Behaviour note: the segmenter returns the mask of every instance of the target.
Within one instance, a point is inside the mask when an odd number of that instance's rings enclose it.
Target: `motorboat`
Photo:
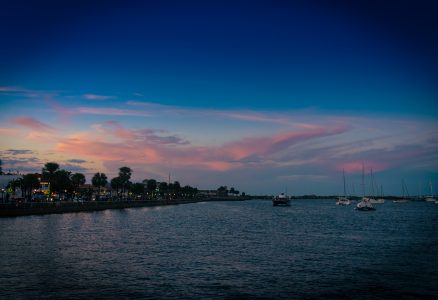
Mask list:
[[[272,203],[273,201],[273,206],[277,206],[280,205],[285,206],[289,206],[290,204],[290,199],[283,193],[281,193],[281,194],[273,198]]]

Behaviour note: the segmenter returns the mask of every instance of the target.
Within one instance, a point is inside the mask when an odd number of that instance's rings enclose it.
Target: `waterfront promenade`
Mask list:
[[[207,198],[181,199],[176,199],[148,200],[136,201],[138,200],[102,201],[70,202],[71,201],[61,202],[44,202],[22,203],[10,203],[0,204],[0,217],[11,217],[31,215],[37,215],[63,213],[93,211],[97,211],[109,209],[121,209],[139,207],[145,207],[160,206],[173,205],[211,201],[231,201],[248,200],[248,197],[209,197]]]

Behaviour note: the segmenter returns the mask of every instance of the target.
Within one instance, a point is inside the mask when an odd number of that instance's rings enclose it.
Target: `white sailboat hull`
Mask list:
[[[336,205],[342,205],[344,206],[349,205],[351,204],[351,200],[347,198],[343,197],[339,197],[336,202]]]

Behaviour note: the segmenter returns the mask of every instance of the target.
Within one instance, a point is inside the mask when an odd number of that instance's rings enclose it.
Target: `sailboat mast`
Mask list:
[[[364,172],[365,172],[364,169],[364,164],[362,161],[362,196],[365,197],[365,190],[364,175],[365,177]]]
[[[343,167],[343,183],[344,195],[344,199],[346,196],[346,187],[345,176],[345,172]]]

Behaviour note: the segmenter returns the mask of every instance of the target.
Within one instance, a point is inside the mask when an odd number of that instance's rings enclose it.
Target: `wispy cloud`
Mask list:
[[[77,164],[82,164],[87,162],[86,160],[80,159],[71,159],[67,160],[68,163]]]
[[[85,94],[81,96],[84,97],[82,98],[89,100],[105,100],[117,98],[114,96],[103,95],[91,94]]]
[[[86,114],[98,115],[115,116],[135,116],[146,117],[150,116],[150,113],[143,111],[125,109],[111,108],[84,107],[80,107],[75,110],[79,113]]]
[[[0,128],[0,135],[3,136],[8,136],[10,137],[17,136],[19,130],[15,128]]]
[[[4,94],[12,96],[22,96],[30,98],[40,97],[44,97],[46,95],[50,95],[59,94],[59,91],[49,91],[30,89],[18,86],[2,86],[4,87],[0,87],[0,95]]]
[[[122,126],[118,121],[110,120],[105,122],[96,124],[92,126],[99,134],[104,135],[108,137],[113,137],[125,142],[126,143],[139,142],[143,142],[147,144],[167,144],[182,145],[190,143],[179,136],[173,134],[169,134],[169,132],[165,130],[159,129],[144,128],[140,129],[127,129]]]
[[[0,87],[0,92],[22,92],[25,90],[19,87],[15,87],[3,86],[4,87]]]
[[[216,117],[246,121],[251,122],[257,122],[278,124],[285,125],[296,125],[290,118],[283,114],[273,113],[263,113],[246,110],[220,110],[214,109],[192,108],[186,108],[175,106],[158,104],[150,102],[128,101],[127,105],[136,107],[141,109],[142,108],[149,112],[154,112],[160,114],[172,114],[193,116]]]
[[[50,126],[31,117],[27,117],[23,116],[24,117],[17,117],[12,119],[12,122],[16,124],[30,129],[44,131],[52,131],[55,129],[54,128]]]
[[[33,154],[33,151],[32,150],[22,149],[8,149],[10,150],[6,150],[5,153],[13,155],[18,155],[29,154]]]
[[[272,136],[248,137],[238,141],[227,143],[219,147],[207,146],[194,146],[175,135],[157,135],[157,130],[149,129],[127,129],[114,122],[110,122],[108,127],[94,127],[99,133],[105,132],[107,136],[98,134],[103,140],[92,139],[93,134],[88,135],[80,135],[64,140],[57,144],[57,149],[65,153],[76,153],[96,159],[111,160],[125,160],[133,163],[160,164],[164,161],[172,161],[174,165],[186,166],[190,165],[197,168],[223,171],[242,167],[250,163],[273,160],[275,155],[298,143],[328,136],[341,134],[348,129],[344,126],[322,127],[315,129],[305,129],[277,134]],[[118,141],[111,141],[107,139],[112,135],[122,139]]]
[[[3,171],[8,172],[17,172],[17,171],[21,173],[26,172],[37,172],[41,169],[42,161],[36,156],[39,154],[34,151],[25,149],[10,149],[6,150],[0,151],[1,158]]]

